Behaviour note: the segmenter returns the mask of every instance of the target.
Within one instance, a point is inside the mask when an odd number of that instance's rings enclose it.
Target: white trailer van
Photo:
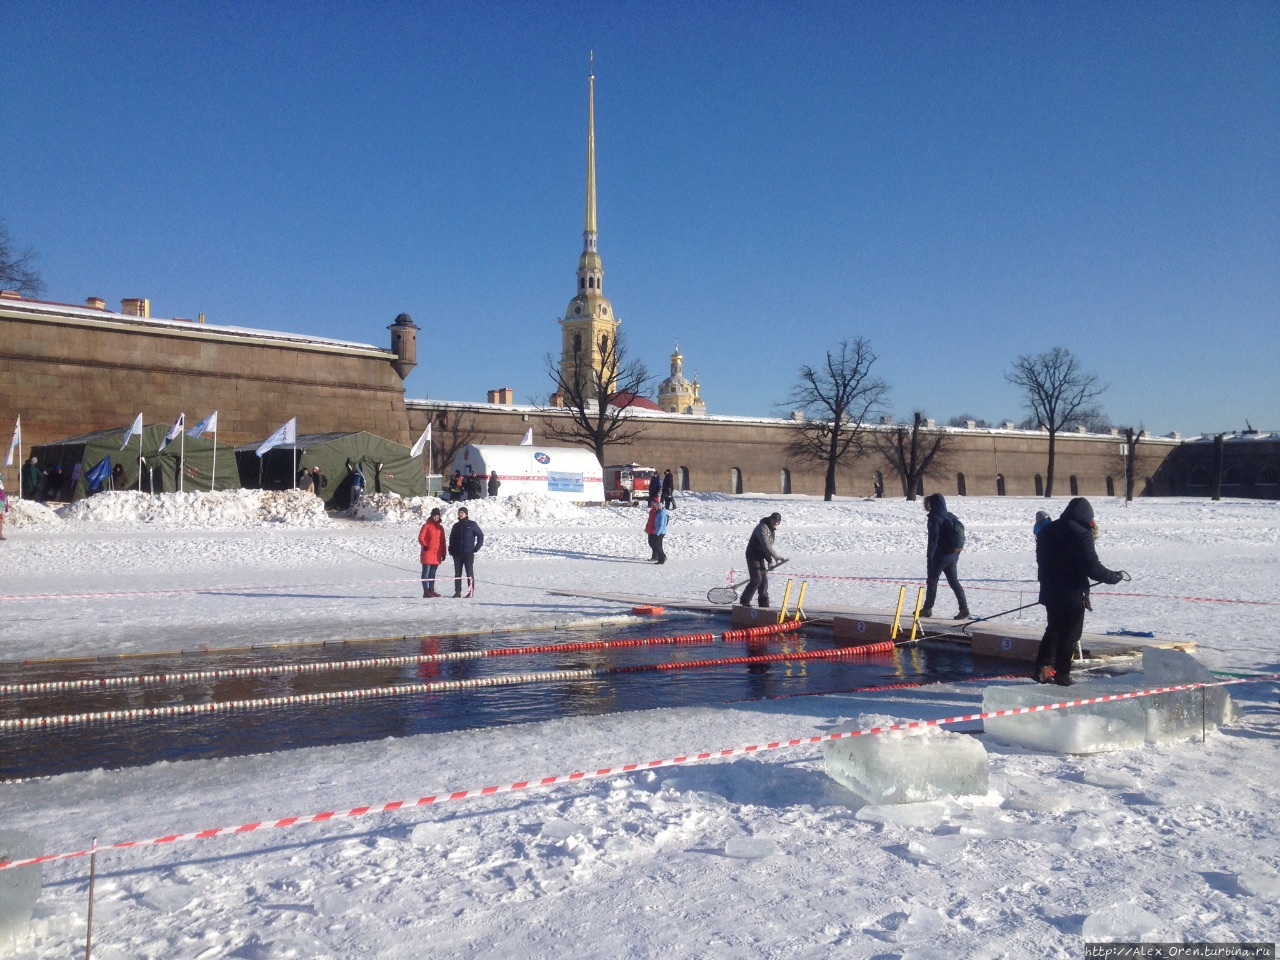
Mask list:
[[[595,454],[582,448],[521,445],[468,444],[456,455],[444,479],[446,488],[455,470],[465,476],[475,473],[485,484],[491,472],[496,470],[500,482],[499,497],[530,492],[574,502],[604,502],[603,471]]]

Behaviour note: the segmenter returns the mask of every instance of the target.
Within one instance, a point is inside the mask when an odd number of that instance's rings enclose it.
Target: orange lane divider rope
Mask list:
[[[536,683],[584,680],[613,675],[670,671],[803,660],[828,660],[875,653],[893,653],[893,643],[886,643],[822,651],[787,653],[692,661],[541,672],[453,681],[436,681],[252,699],[245,699],[5,719],[0,721],[0,730],[29,730],[97,723],[193,716],[299,705],[309,705],[383,697],[445,693],[494,687],[506,687]]]
[[[831,741],[972,722],[993,718],[1046,712],[1088,705],[1226,685],[1280,680],[1280,673],[1253,677],[1164,687],[1091,698],[860,729],[691,754],[612,767],[466,790],[458,790],[411,799],[279,819],[170,835],[146,840],[126,841],[99,846],[95,842],[89,849],[0,863],[0,871],[53,862],[89,857],[103,852],[168,845],[186,841],[202,840],[394,812],[620,775],[661,768],[751,755],[768,751],[814,746]]]
[[[0,694],[44,693],[83,690],[95,691],[125,686],[182,683],[225,679],[385,668],[479,659],[622,649],[669,645],[697,645],[706,644],[739,642],[769,635],[793,632],[805,625],[797,621],[728,631],[718,635],[711,632],[676,636],[607,641],[585,641],[557,644],[388,657],[281,664],[258,667],[230,668],[70,680],[0,684]]]

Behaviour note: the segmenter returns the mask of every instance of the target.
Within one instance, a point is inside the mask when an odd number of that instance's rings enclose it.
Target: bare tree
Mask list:
[[[851,454],[857,456],[863,452],[868,419],[881,411],[889,388],[885,381],[871,376],[871,369],[877,358],[868,341],[860,337],[851,343],[845,339],[833,350],[827,350],[825,362],[821,367],[800,366],[799,380],[789,396],[788,405],[804,417],[795,421],[793,437],[787,451],[789,456],[799,461],[825,465],[824,500],[829,501],[836,495],[836,470]]]
[[[1007,381],[1024,389],[1027,407],[1036,426],[1047,430],[1049,436],[1045,491],[1045,497],[1052,497],[1057,433],[1074,423],[1086,423],[1102,416],[1091,402],[1108,388],[1094,375],[1084,373],[1080,368],[1078,359],[1068,349],[1056,347],[1045,353],[1034,356],[1024,355],[1019,357],[1006,377]]]
[[[953,449],[954,435],[929,427],[923,413],[916,411],[911,424],[900,424],[886,430],[877,430],[874,435],[876,447],[888,466],[900,478],[906,500],[915,501],[921,481],[926,477],[940,478],[949,470]]]
[[[438,409],[428,414],[432,424],[431,452],[433,466],[443,474],[461,450],[466,446],[476,441],[478,432],[473,419],[456,410]]]
[[[1127,503],[1132,501],[1139,476],[1154,470],[1160,463],[1160,457],[1144,452],[1144,448],[1139,445],[1149,437],[1145,430],[1125,427],[1119,429],[1121,439],[1118,452],[1111,464],[1124,476],[1124,497]]]
[[[553,400],[566,411],[567,416],[549,417],[546,423],[546,434],[553,439],[593,449],[602,466],[606,463],[606,448],[610,445],[626,446],[642,435],[644,428],[635,415],[634,401],[646,390],[652,378],[642,362],[628,358],[625,342],[620,336],[601,338],[598,350],[577,352],[568,367],[548,354],[545,360],[547,370],[557,387]]]
[[[968,413],[963,413],[949,419],[948,426],[959,428],[967,428],[971,421],[976,429],[986,429],[990,427],[990,423],[985,420]]]
[[[35,252],[29,248],[19,251],[15,249],[6,225],[0,221],[0,290],[10,290],[24,295],[37,296],[44,292],[45,287],[41,275],[34,269]]]

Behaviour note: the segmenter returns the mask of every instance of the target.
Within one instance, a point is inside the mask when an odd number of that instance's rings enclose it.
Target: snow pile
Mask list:
[[[542,526],[570,527],[610,525],[616,521],[611,512],[595,507],[585,507],[541,494],[523,493],[512,496],[452,503],[432,497],[402,498],[394,494],[368,494],[346,515],[355,520],[392,523],[423,523],[433,508],[439,508],[446,526],[456,521],[458,508],[466,508],[471,518],[483,527]]]
[[[327,516],[320,498],[300,490],[269,491],[240,489],[228,491],[150,494],[133,491],[106,492],[76,502],[59,509],[56,514],[65,521],[101,523],[142,524],[164,528],[228,528],[280,524],[295,527],[322,527],[333,523]]]
[[[58,522],[60,518],[53,509],[42,503],[29,500],[19,500],[13,496],[9,500],[10,511],[6,522],[14,527],[21,528],[36,526]]]

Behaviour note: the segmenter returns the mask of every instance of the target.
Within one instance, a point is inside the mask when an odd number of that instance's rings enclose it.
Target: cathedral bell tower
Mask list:
[[[619,321],[602,290],[603,270],[597,247],[597,226],[594,115],[594,58],[592,54],[589,82],[585,209],[583,248],[577,270],[577,294],[570,302],[560,323],[562,328],[562,354],[560,364],[560,376],[563,383],[580,382],[587,377],[598,379],[602,373],[610,380],[604,386],[607,392],[615,390],[617,370],[604,370],[604,361],[614,359]],[[593,385],[588,391],[589,396],[596,391]]]

